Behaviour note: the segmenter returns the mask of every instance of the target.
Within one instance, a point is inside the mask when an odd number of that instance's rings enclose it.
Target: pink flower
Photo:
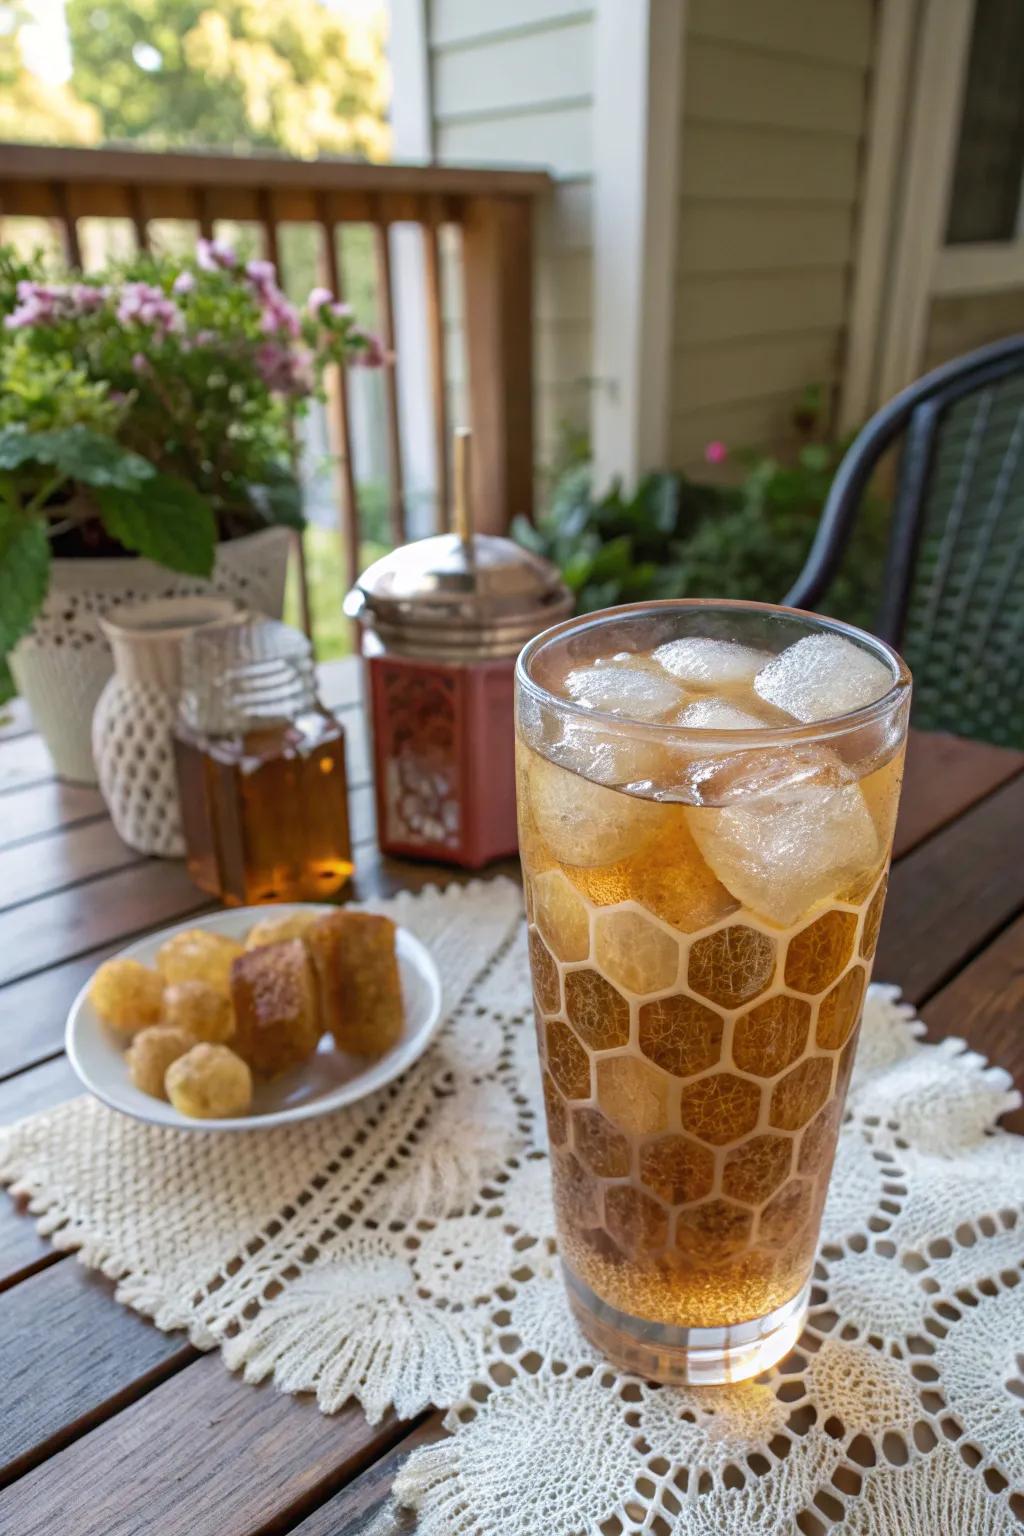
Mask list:
[[[184,295],[193,291],[196,285],[195,275],[190,270],[182,270],[175,279],[171,291],[179,295]]]
[[[275,264],[268,260],[260,259],[248,262],[246,266],[246,275],[257,289],[277,289],[277,276]]]
[[[131,366],[134,372],[138,375],[144,375],[150,372],[150,364],[148,359],[141,352],[136,352],[131,359]]]
[[[144,282],[125,283],[122,289],[117,310],[117,318],[123,324],[137,324],[152,329],[161,339],[170,332],[182,329],[183,318],[175,303],[158,287]]]
[[[723,463],[729,454],[725,443],[720,440],[711,440],[705,445],[704,454],[705,461],[709,464],[716,465]]]
[[[103,286],[85,283],[66,285],[41,284],[28,280],[20,280],[15,288],[19,304],[4,320],[5,329],[14,330],[76,319],[102,307],[108,296],[109,290]]]
[[[352,334],[352,338],[363,341],[363,345],[352,353],[350,361],[354,367],[379,368],[392,361],[392,354],[388,353],[379,338],[371,333],[356,329]]]
[[[292,347],[269,339],[258,346],[255,355],[256,368],[267,387],[273,392],[284,394],[305,394],[312,388],[312,370],[309,356],[304,349]]]
[[[196,252],[197,264],[205,271],[227,270],[237,266],[237,258],[233,249],[225,242],[200,238],[197,243]]]
[[[313,288],[308,295],[306,307],[310,315],[316,316],[326,306],[332,304],[333,294],[325,287],[319,286]]]

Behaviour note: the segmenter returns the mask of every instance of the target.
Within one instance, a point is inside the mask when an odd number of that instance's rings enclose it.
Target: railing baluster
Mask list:
[[[214,221],[210,207],[209,195],[205,187],[195,188],[196,216],[201,238],[212,240],[214,236]]]
[[[270,195],[266,189],[261,189],[258,200],[263,256],[272,263],[277,271],[279,280],[281,276],[279,244],[277,230],[277,222]]]
[[[392,363],[384,372],[384,383],[389,464],[390,522],[392,542],[396,547],[405,541],[405,506],[396,364]],[[396,353],[395,322],[389,232],[388,223],[381,218],[374,227],[377,281],[379,294],[383,344],[390,353]]]
[[[59,180],[51,183],[51,191],[56,219],[60,226],[65,265],[71,269],[81,270],[83,265],[76,218],[71,214],[67,185]]]
[[[444,326],[442,302],[439,234],[440,218],[436,200],[431,198],[429,210],[422,225],[425,267],[428,339],[429,343],[437,486],[437,499],[435,522],[438,533],[448,529],[450,497]]]
[[[262,247],[265,258],[273,263],[277,273],[279,283],[283,288],[283,275],[281,271],[277,221],[269,191],[262,190],[258,198]],[[299,588],[300,621],[305,635],[312,639],[312,620],[304,539],[302,530],[295,530],[292,538]],[[292,433],[292,451],[298,466],[299,443]]]
[[[148,222],[145,213],[143,191],[139,185],[131,185],[128,190],[131,217],[137,249],[141,253],[149,253],[151,247],[149,235]]]
[[[328,377],[328,396],[335,425],[337,476],[343,549],[349,586],[353,585],[359,575],[360,557],[360,527],[357,495],[351,449],[351,425],[347,374],[344,367],[330,369]],[[344,296],[343,277],[336,246],[336,225],[330,214],[326,198],[317,199],[318,221],[321,233],[321,261],[324,283],[340,301]]]

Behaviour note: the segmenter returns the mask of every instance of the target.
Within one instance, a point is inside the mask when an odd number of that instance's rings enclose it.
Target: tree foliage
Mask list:
[[[325,152],[380,158],[388,153],[383,29],[343,18],[316,0],[68,0],[67,17],[73,56],[72,86],[80,99],[96,110],[105,140],[144,140],[151,145],[279,148],[303,157]]]

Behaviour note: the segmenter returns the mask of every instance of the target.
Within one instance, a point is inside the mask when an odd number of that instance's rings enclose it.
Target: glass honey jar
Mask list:
[[[183,644],[181,700],[174,747],[188,869],[197,885],[231,905],[322,899],[340,892],[353,873],[349,825],[344,728],[318,700],[311,646],[300,632],[273,620],[249,617],[240,623],[192,633]]]

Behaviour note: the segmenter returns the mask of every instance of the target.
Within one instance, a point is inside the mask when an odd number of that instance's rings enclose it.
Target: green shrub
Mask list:
[[[518,542],[556,562],[582,613],[621,603],[669,597],[718,597],[777,602],[785,595],[806,559],[829,488],[848,442],[806,441],[789,462],[745,452],[735,456],[747,469],[738,485],[702,483],[680,474],[649,474],[628,497],[618,484],[595,498],[589,464],[573,464],[559,479],[547,511],[533,524],[519,517],[511,529]],[[886,517],[883,502],[869,497],[862,510],[840,574],[828,596],[828,612],[869,628],[875,618],[886,547]],[[806,392],[794,417],[807,430],[815,393]],[[726,456],[721,444],[709,444],[709,457],[716,463]]]

